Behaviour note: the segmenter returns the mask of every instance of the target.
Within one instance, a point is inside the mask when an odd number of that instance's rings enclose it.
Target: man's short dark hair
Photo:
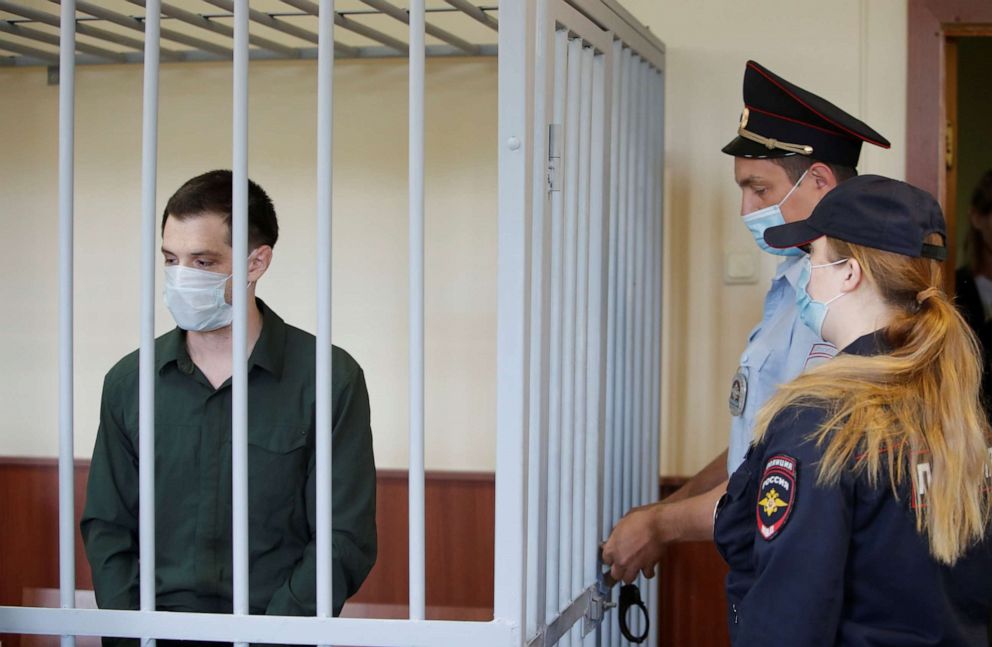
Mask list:
[[[790,155],[788,156],[768,158],[768,160],[782,168],[793,183],[798,182],[803,173],[807,171],[813,164],[819,162],[828,166],[833,173],[838,183],[853,178],[859,174],[855,168],[838,164],[824,162],[802,155]]]
[[[207,214],[216,214],[222,216],[228,228],[227,243],[231,244],[232,203],[233,173],[229,170],[214,170],[190,179],[179,188],[168,201],[162,217],[162,231],[169,216],[181,221]],[[250,251],[262,245],[274,246],[278,238],[278,222],[272,201],[260,186],[248,179],[248,242]]]

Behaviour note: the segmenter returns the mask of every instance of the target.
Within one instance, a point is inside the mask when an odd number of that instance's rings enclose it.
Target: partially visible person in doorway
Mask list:
[[[982,393],[985,406],[989,408],[992,391],[992,168],[982,176],[975,188],[971,200],[969,212],[969,230],[966,242],[967,264],[956,271],[956,295],[958,308],[977,336],[982,347],[984,372]]]

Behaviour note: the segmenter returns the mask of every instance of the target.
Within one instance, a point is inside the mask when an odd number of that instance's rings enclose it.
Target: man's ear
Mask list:
[[[827,164],[820,162],[814,162],[809,169],[808,174],[813,180],[817,192],[824,194],[830,191],[838,185],[838,181],[832,169]]]
[[[250,282],[257,282],[266,271],[271,263],[273,250],[271,246],[267,245],[261,245],[252,251],[249,257],[248,272],[248,278]]]

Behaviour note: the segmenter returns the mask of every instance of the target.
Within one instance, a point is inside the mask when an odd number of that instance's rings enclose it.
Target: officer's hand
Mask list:
[[[665,504],[661,502],[635,508],[627,513],[616,525],[602,549],[602,557],[604,564],[611,566],[610,574],[614,579],[629,583],[635,580],[639,572],[650,578],[655,575],[655,568],[663,554],[666,541],[664,530]]]

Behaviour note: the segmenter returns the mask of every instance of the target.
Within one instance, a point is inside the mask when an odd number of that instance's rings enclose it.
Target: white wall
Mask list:
[[[906,56],[906,0],[838,0],[827,7],[811,0],[622,0],[667,45],[665,374],[662,473],[691,474],[726,446],[728,386],[748,330],[757,322],[774,259],[760,256],[738,218],[739,194],[732,182],[732,162],[718,150],[734,136],[741,107],[741,77],[748,57],[861,117],[893,142],[891,152],[865,147],[861,171],[904,176]],[[432,468],[481,470],[494,468],[496,121],[496,64],[491,60],[431,61],[428,74],[427,463]],[[340,62],[337,68],[335,150],[335,338],[364,364],[371,389],[376,454],[381,467],[403,467],[406,462],[406,68],[404,62]],[[56,454],[57,188],[57,88],[46,86],[44,70],[0,70],[0,324],[0,454],[48,456]],[[81,67],[77,84],[77,456],[87,456],[93,445],[101,376],[114,361],[137,344],[138,239],[140,179],[140,66]],[[314,65],[310,63],[253,63],[251,83],[251,176],[271,192],[283,229],[273,265],[258,292],[290,322],[314,328]],[[230,165],[230,68],[219,64],[163,67],[159,206],[182,181],[203,170]],[[756,284],[728,286],[721,281],[725,251],[752,251],[762,273]],[[159,314],[160,331],[170,325],[165,308]]]
[[[495,369],[496,59],[429,62],[427,81],[427,389],[427,467],[484,470],[494,466]],[[334,342],[348,349],[365,368],[370,391],[376,454],[381,467],[403,467],[407,459],[407,74],[405,64],[371,60],[337,65],[335,99]],[[57,86],[47,86],[45,69],[0,70],[0,228],[4,252],[0,257],[0,367],[0,455],[54,456],[57,452]],[[117,359],[138,345],[141,66],[79,67],[77,82],[76,269],[76,455],[89,456],[94,441],[102,376]],[[315,329],[315,63],[253,63],[250,82],[250,175],[271,194],[280,217],[281,233],[270,272],[260,282],[259,295],[288,321],[311,331]],[[163,65],[161,79],[159,209],[184,180],[210,168],[230,167],[230,66],[225,64]],[[168,311],[160,306],[158,331],[172,327]]]
[[[725,0],[621,0],[624,5],[665,42],[667,50],[666,125],[666,269],[664,346],[665,360],[661,471],[668,474],[692,474],[726,447],[730,418],[727,405],[730,384],[749,329],[761,319],[763,297],[774,268],[774,257],[759,253],[745,228],[738,222],[740,195],[732,180],[732,160],[719,149],[734,137],[742,105],[741,84],[745,62],[752,58],[784,77],[824,97],[872,125],[893,143],[889,152],[866,145],[859,170],[903,178],[906,104],[906,0],[837,0],[826,5],[808,0],[759,0],[748,2]],[[723,254],[728,251],[752,252],[761,265],[761,279],[753,285],[723,285]]]

